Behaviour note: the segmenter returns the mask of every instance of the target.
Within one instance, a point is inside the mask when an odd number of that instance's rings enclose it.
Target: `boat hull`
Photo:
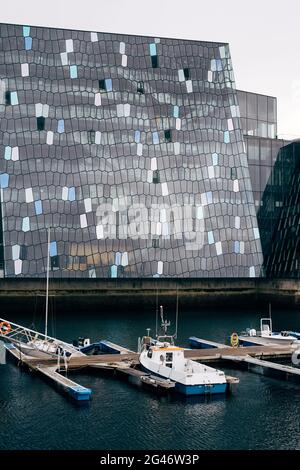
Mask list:
[[[227,383],[207,385],[185,385],[178,383],[176,383],[175,388],[178,392],[187,396],[194,395],[205,395],[218,394],[222,394],[226,393],[227,389]]]
[[[221,383],[205,385],[201,384],[197,385],[186,385],[175,381],[175,389],[177,392],[186,396],[197,395],[203,395],[222,394],[226,393],[227,389],[227,383]],[[169,378],[162,375],[152,371],[141,364],[141,368],[146,372],[161,378],[167,379]],[[171,378],[170,381],[174,382]]]

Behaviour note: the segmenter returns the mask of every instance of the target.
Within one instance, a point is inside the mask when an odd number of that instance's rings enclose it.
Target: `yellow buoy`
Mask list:
[[[230,336],[230,340],[231,346],[235,348],[239,346],[239,338],[237,333],[232,333],[231,338]]]

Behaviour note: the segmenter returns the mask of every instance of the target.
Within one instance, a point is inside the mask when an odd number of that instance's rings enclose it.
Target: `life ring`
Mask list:
[[[12,328],[9,322],[6,321],[2,321],[0,324],[0,333],[3,335],[7,335],[12,329]]]
[[[238,347],[239,343],[239,337],[237,333],[232,333],[231,337],[230,338],[230,342],[232,347],[234,348]]]

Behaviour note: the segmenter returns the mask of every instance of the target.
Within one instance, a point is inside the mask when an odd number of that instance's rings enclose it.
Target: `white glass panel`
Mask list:
[[[152,170],[148,170],[147,175],[147,181],[148,183],[152,183],[153,181],[153,172]]]
[[[41,103],[37,103],[36,105],[35,103],[35,108],[36,116],[38,117],[43,115],[43,105]]]
[[[22,273],[22,260],[19,260],[19,259],[15,261],[14,264],[15,271],[15,275],[18,275]]]
[[[240,229],[241,218],[238,216],[236,216],[235,219],[235,227],[236,229]]]
[[[179,69],[181,70],[178,70],[178,75],[180,83],[181,82],[185,81],[185,78],[183,69]]]
[[[42,115],[46,118],[48,118],[49,114],[49,106],[48,104],[44,104],[42,110],[43,108],[42,113]]]
[[[143,148],[143,147],[142,143],[138,143],[137,146],[137,154],[138,156],[142,156]]]
[[[122,55],[122,59],[121,64],[123,67],[127,67],[127,55]]]
[[[68,56],[66,52],[62,52],[60,55],[61,57],[61,61],[63,66],[68,65],[69,61],[68,63]]]
[[[130,104],[125,104],[124,107],[124,116],[126,117],[130,116]]]
[[[119,50],[120,54],[125,54],[125,44],[124,42],[120,42]]]
[[[29,67],[28,63],[23,63],[25,64],[21,64],[21,74],[24,78],[25,77],[29,76]]]
[[[180,153],[180,144],[179,142],[175,142],[174,145],[174,153],[175,155],[179,155]]]
[[[126,266],[128,265],[128,253],[126,252],[125,251],[122,255],[121,265],[125,267]]]
[[[30,230],[30,224],[29,217],[25,217],[24,219],[23,217],[22,224],[22,231],[27,232]]]
[[[74,50],[73,45],[73,41],[72,39],[68,39],[67,41],[66,39],[66,52],[73,52]]]
[[[63,187],[62,190],[62,200],[66,200],[64,201],[68,200],[68,187]]]
[[[20,255],[20,246],[18,245],[13,245],[12,248],[12,258],[14,261],[18,259],[19,259]]]
[[[53,140],[54,134],[52,131],[48,131],[47,134],[47,138],[46,142],[48,145],[52,145],[53,144]]]
[[[101,142],[101,133],[100,131],[96,131],[95,136],[95,142],[96,144],[100,144]]]
[[[91,198],[88,198],[84,200],[85,210],[86,214],[87,213],[92,211],[92,203]]]
[[[100,106],[101,104],[101,95],[100,93],[96,93],[95,96],[95,106]]]
[[[255,277],[255,267],[253,266],[249,268],[249,277]]]
[[[238,180],[234,180],[233,185],[233,191],[235,192],[239,192],[239,182]]]
[[[163,274],[163,263],[162,261],[158,261],[157,273],[159,274]]]
[[[192,82],[191,80],[187,80],[186,83],[187,91],[188,93],[192,93],[193,91],[193,87]]]
[[[95,32],[91,32],[91,42],[97,42],[98,40],[98,34]]]
[[[25,197],[26,203],[30,203],[33,202],[34,198],[33,200],[33,193],[32,188],[26,188],[25,191]]]
[[[87,226],[87,219],[86,214],[81,214],[80,217],[80,224],[81,228],[86,228]]]
[[[18,161],[19,159],[19,149],[18,147],[14,147],[13,146],[12,151],[11,157],[12,161]]]
[[[221,242],[217,242],[215,245],[216,247],[216,251],[218,256],[222,254],[222,244]]]
[[[103,239],[104,237],[104,233],[103,226],[101,225],[97,225],[96,228],[96,233],[97,239]]]
[[[168,187],[167,182],[163,182],[165,183],[162,183],[162,195],[165,196],[169,195]]]
[[[155,157],[151,159],[151,170],[153,171],[157,170],[157,161],[156,157]]]
[[[213,166],[209,166],[208,169],[208,175],[210,179],[214,178],[215,176],[214,172],[214,168]]]

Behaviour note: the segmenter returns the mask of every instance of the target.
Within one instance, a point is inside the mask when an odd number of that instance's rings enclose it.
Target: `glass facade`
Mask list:
[[[238,100],[240,108],[242,127],[246,135],[251,136],[275,139],[277,136],[277,99],[274,97],[248,92],[238,90]]]
[[[282,278],[287,277],[300,278],[300,201],[299,197],[300,177],[300,142],[294,142],[281,149],[279,153],[263,196],[263,204],[258,214],[264,258],[264,274],[269,277],[277,277]]]
[[[52,227],[50,252],[52,277],[255,277],[261,273],[262,252],[240,114],[228,44],[33,27],[1,24],[0,29],[1,118],[0,141],[0,182],[5,276],[45,277],[47,250],[47,228]],[[267,103],[266,123],[272,114]]]
[[[263,203],[263,195],[273,167],[276,161],[279,152],[281,148],[290,142],[279,139],[273,139],[252,137],[244,135],[250,175],[252,184],[253,194],[256,210],[257,212]]]

